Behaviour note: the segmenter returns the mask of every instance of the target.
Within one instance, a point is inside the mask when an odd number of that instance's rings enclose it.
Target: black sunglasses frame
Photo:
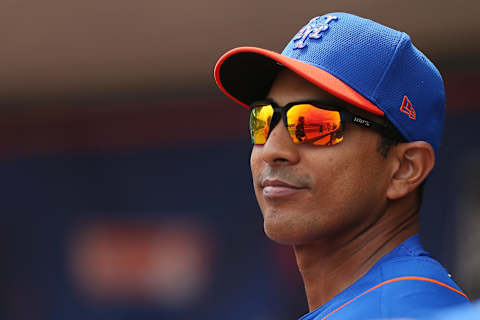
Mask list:
[[[303,104],[309,104],[319,109],[330,110],[339,112],[341,121],[341,127],[342,131],[346,122],[355,124],[359,126],[377,131],[380,134],[388,138],[398,142],[402,142],[406,141],[405,139],[395,128],[384,125],[358,115],[344,109],[340,107],[336,107],[325,105],[325,102],[313,100],[299,101],[291,102],[282,107],[281,107],[272,100],[267,99],[265,100],[257,101],[251,104],[249,109],[251,118],[251,113],[255,107],[259,107],[271,105],[273,109],[273,114],[270,123],[270,129],[266,138],[267,139],[271,132],[282,118],[286,128],[288,128],[287,113],[289,109],[296,105]]]

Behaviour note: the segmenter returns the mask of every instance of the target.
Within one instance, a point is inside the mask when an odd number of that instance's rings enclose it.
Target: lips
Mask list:
[[[287,197],[293,196],[306,189],[305,187],[301,186],[294,185],[278,179],[266,179],[260,184],[263,190],[263,194],[265,198],[272,199],[286,198]]]

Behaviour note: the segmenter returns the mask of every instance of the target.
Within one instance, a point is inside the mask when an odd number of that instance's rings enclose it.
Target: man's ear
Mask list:
[[[417,141],[413,142],[403,143],[397,145],[389,156],[393,158],[395,165],[392,172],[392,178],[387,191],[387,197],[392,200],[402,198],[420,185],[427,177],[433,168],[435,161],[435,154],[432,147],[429,143],[422,141]]]

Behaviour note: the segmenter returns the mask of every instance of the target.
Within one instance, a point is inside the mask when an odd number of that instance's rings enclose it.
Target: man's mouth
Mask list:
[[[262,181],[261,185],[263,192],[264,197],[270,199],[277,199],[292,196],[306,189],[306,187],[293,184],[284,181],[279,179],[270,179],[268,178]]]

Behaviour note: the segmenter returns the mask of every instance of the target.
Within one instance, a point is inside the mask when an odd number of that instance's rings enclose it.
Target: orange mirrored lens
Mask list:
[[[249,125],[251,138],[252,138],[252,143],[257,144],[265,144],[269,133],[270,127],[270,123],[273,113],[273,106],[269,105],[264,106],[254,107],[251,112]]]
[[[308,143],[316,145],[333,145],[343,141],[343,130],[342,130],[340,113],[338,111],[321,109],[309,104],[299,104],[290,108],[287,112],[288,131],[293,141],[298,144]]]

